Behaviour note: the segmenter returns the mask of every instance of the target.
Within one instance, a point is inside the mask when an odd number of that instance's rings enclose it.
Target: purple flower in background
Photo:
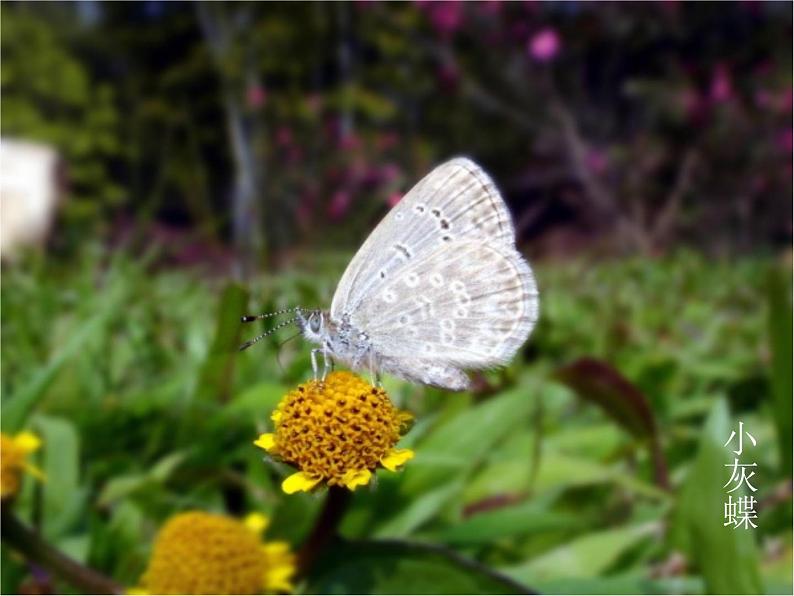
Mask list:
[[[725,65],[721,64],[715,68],[711,82],[709,95],[711,100],[715,103],[722,103],[730,100],[733,96],[733,85],[731,73]]]
[[[335,192],[328,207],[328,215],[333,220],[340,220],[347,212],[351,204],[351,195],[345,190],[340,190]]]
[[[422,0],[418,0],[416,4],[428,17],[433,27],[439,35],[445,38],[451,37],[460,27],[462,22],[462,6],[460,0],[435,1]]]
[[[362,145],[361,139],[356,133],[350,133],[340,138],[338,145],[340,149],[345,150],[354,150],[359,149]]]
[[[266,101],[267,95],[265,90],[261,85],[253,84],[246,89],[246,100],[247,104],[250,108],[257,109],[263,107]]]
[[[390,208],[395,206],[401,200],[402,196],[399,192],[394,192],[390,194],[389,195],[386,200],[388,205]]]
[[[390,183],[396,180],[400,175],[401,170],[399,166],[393,163],[388,163],[383,165],[380,173],[382,178],[385,183]]]
[[[548,63],[555,59],[560,50],[561,44],[560,38],[556,30],[551,27],[546,27],[533,35],[528,42],[527,48],[530,55],[535,61],[542,63]]]
[[[587,153],[585,160],[587,168],[593,173],[597,175],[601,175],[605,173],[609,164],[608,159],[605,153],[599,149],[590,149]]]

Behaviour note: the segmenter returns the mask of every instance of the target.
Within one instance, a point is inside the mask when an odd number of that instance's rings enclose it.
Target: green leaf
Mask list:
[[[569,515],[549,511],[547,504],[533,501],[505,507],[475,515],[459,523],[433,534],[434,538],[449,544],[486,544],[503,538],[544,531],[575,528],[584,525],[585,521]]]
[[[641,540],[659,531],[659,523],[647,523],[645,524],[606,530],[585,535],[525,563],[504,569],[506,573],[518,581],[530,583],[541,582],[552,579],[569,578],[588,578],[600,576],[626,552]]]
[[[476,562],[466,559],[450,550],[423,544],[397,541],[358,541],[354,542],[341,542],[330,547],[312,569],[305,590],[306,594],[522,594],[531,593],[529,589]]]
[[[187,454],[183,451],[166,455],[145,472],[119,475],[109,480],[100,493],[98,500],[99,506],[108,506],[146,487],[164,483],[178,466],[183,462]]]
[[[289,391],[282,385],[270,382],[263,382],[255,385],[245,390],[234,398],[224,409],[224,413],[231,415],[240,416],[250,419],[269,419],[269,415],[276,407],[283,396]]]
[[[522,386],[463,411],[428,434],[416,447],[417,457],[404,471],[403,488],[406,493],[419,494],[459,477],[479,464],[491,448],[517,427],[528,422],[530,414],[535,406],[534,392],[538,391],[538,383],[522,383]]]
[[[227,401],[231,389],[234,367],[239,351],[241,328],[240,319],[246,308],[248,297],[247,291],[241,286],[237,284],[228,284],[222,294],[217,314],[215,338],[200,372],[197,390],[197,399],[203,399]]]
[[[633,572],[614,576],[582,578],[561,578],[535,584],[541,593],[548,594],[604,594],[608,595],[627,594],[693,594],[702,593],[703,589],[702,582],[698,578],[676,577],[653,579],[646,577],[646,573]]]
[[[606,466],[592,460],[566,455],[552,451],[545,451],[542,456],[535,483],[536,490],[540,491],[605,483],[615,483],[641,495],[656,499],[665,500],[669,498],[668,493],[651,484],[644,482],[633,475],[620,469],[617,465]]]
[[[456,495],[461,491],[464,482],[453,482],[425,493],[415,499],[395,516],[378,526],[373,536],[377,538],[402,538],[407,536],[426,522],[434,517],[436,513]]]
[[[725,400],[719,400],[713,406],[705,424],[696,458],[689,471],[678,500],[672,531],[673,540],[698,566],[704,578],[709,593],[755,594],[763,592],[755,543],[754,531],[723,526],[724,504],[727,499],[724,487],[726,470],[725,465],[732,455],[724,445],[731,432],[730,418]]]
[[[792,362],[794,358],[792,343],[792,307],[788,285],[782,272],[774,267],[769,273],[767,286],[769,307],[768,330],[770,339],[772,396],[774,400],[774,421],[777,426],[781,458],[781,469],[784,474],[790,474],[792,467]]]
[[[66,362],[81,350],[88,340],[94,336],[104,323],[109,311],[103,311],[82,324],[79,330],[72,334],[64,345],[44,367],[38,370],[30,381],[3,404],[3,415],[0,423],[4,432],[12,433],[21,430],[29,414],[39,401],[43,398],[54,379]]]
[[[84,494],[79,485],[79,436],[72,422],[64,419],[38,415],[34,421],[35,427],[40,434],[42,439],[44,460],[43,471],[45,475],[44,488],[44,530],[49,539],[59,538],[71,529],[72,524],[80,517]]]

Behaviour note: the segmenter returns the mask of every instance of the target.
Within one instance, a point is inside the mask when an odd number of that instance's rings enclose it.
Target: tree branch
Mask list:
[[[652,237],[655,243],[665,240],[669,235],[675,222],[679,215],[683,199],[690,187],[694,170],[698,160],[696,152],[690,148],[681,161],[675,183],[658,217],[652,232]]]

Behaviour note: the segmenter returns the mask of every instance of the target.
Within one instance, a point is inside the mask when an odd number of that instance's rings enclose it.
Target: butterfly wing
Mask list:
[[[422,366],[430,362],[440,365],[472,369],[481,369],[506,364],[526,340],[538,318],[539,303],[537,286],[529,265],[514,248],[465,238],[443,246],[410,263],[364,298],[351,316],[351,323],[357,328],[366,332],[375,351],[386,360],[419,363],[410,366]],[[421,371],[404,371],[404,376],[415,378]]]
[[[394,278],[406,267],[446,244],[462,239],[479,239],[498,246],[513,247],[515,240],[511,216],[498,191],[488,175],[468,158],[455,158],[439,166],[416,184],[376,227],[351,261],[343,275],[336,290],[331,307],[331,317],[338,321],[358,310],[363,300]]]

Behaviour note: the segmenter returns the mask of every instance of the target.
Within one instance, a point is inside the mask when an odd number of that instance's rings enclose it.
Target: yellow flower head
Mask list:
[[[20,489],[22,472],[27,472],[43,480],[43,474],[39,469],[27,462],[27,456],[38,449],[42,443],[37,436],[29,432],[22,432],[12,437],[4,433],[0,433],[0,497],[4,500],[15,495]]]
[[[195,511],[178,514],[169,519],[158,535],[146,570],[141,579],[141,587],[131,591],[135,593],[156,594],[252,594],[289,592],[292,588],[291,581],[295,571],[295,558],[288,545],[282,542],[262,542],[260,535],[268,524],[267,518],[259,514],[252,514],[243,522],[224,515]]]
[[[411,417],[409,413],[396,409],[383,389],[374,387],[350,372],[341,371],[329,374],[325,381],[310,381],[299,386],[284,397],[271,417],[275,425],[275,432],[261,435],[254,444],[300,470],[283,481],[282,488],[287,493],[310,490],[320,483],[343,486],[351,489],[368,484],[376,467],[381,466],[393,471],[413,457],[413,451],[394,448]]]

